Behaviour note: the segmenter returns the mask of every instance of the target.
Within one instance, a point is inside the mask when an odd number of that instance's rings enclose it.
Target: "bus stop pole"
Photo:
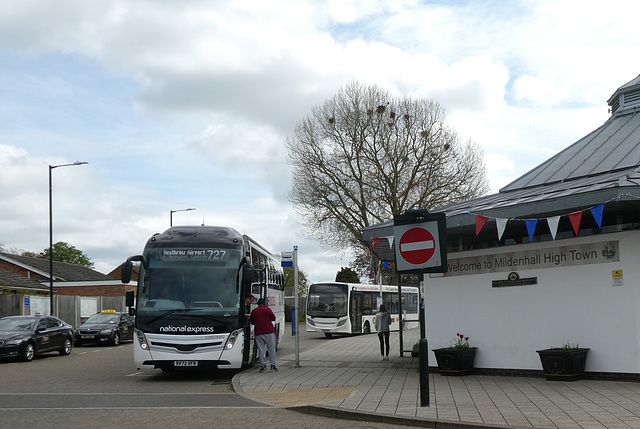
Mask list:
[[[294,301],[294,319],[292,322],[296,324],[295,337],[295,360],[294,367],[300,367],[299,362],[299,335],[300,327],[298,326],[299,322],[299,317],[298,296],[299,292],[298,277],[298,246],[296,245],[293,249],[294,282],[294,292],[295,296]]]
[[[403,335],[405,323],[402,310],[402,296],[400,282],[398,282],[398,303],[399,325],[399,345],[400,357],[403,357],[404,347]]]
[[[424,307],[420,313],[420,321],[421,337],[419,341],[419,353],[420,383],[420,406],[430,406],[429,389],[429,378],[428,355],[428,342],[426,336],[426,284],[424,272],[421,268],[419,274],[419,278],[422,282],[423,288],[423,297],[422,302]]]

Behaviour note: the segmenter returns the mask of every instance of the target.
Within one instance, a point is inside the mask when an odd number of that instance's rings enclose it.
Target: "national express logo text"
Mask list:
[[[200,326],[176,326],[170,325],[168,326],[164,326],[159,329],[161,333],[167,333],[190,334],[215,333],[214,327]]]

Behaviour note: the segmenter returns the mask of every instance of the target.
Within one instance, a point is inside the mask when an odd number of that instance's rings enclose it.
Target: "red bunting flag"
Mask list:
[[[378,241],[379,241],[379,237],[374,237],[372,240],[372,249],[374,253],[375,251],[375,247]]]
[[[575,212],[568,215],[570,220],[573,227],[574,233],[577,237],[579,230],[582,215],[582,211],[579,212]]]
[[[488,218],[485,216],[480,215],[476,215],[476,237],[482,229],[486,222]]]

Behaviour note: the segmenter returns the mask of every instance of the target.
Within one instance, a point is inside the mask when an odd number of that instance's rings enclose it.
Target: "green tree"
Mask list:
[[[307,276],[302,270],[298,269],[298,297],[302,298],[307,296],[307,291],[309,286]],[[283,267],[284,276],[284,280],[285,288],[294,288],[295,284],[294,273],[294,267]]]
[[[307,234],[326,247],[336,249],[357,250],[368,247],[362,237],[361,228],[391,219],[409,209],[430,209],[478,197],[488,191],[484,160],[479,146],[471,141],[462,142],[456,131],[446,124],[444,111],[437,102],[429,99],[417,99],[396,97],[376,86],[368,86],[354,82],[339,90],[336,95],[319,106],[314,107],[309,115],[297,124],[292,135],[285,142],[288,152],[288,161],[294,177],[290,198],[306,229]]]
[[[53,245],[53,260],[59,262],[63,262],[85,266],[90,268],[94,268],[94,264],[90,259],[90,258],[81,251],[73,246],[65,242],[58,242]],[[49,248],[45,248],[39,256],[45,258],[49,258]]]
[[[336,282],[353,283],[361,283],[358,275],[355,271],[350,268],[346,267],[341,267],[341,271],[337,272],[335,280]]]

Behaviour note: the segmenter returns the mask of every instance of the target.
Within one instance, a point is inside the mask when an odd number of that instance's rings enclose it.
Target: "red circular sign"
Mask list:
[[[435,253],[436,245],[433,235],[426,229],[420,227],[416,227],[408,230],[403,234],[399,242],[399,253],[406,262],[415,265],[422,265],[429,261]]]

